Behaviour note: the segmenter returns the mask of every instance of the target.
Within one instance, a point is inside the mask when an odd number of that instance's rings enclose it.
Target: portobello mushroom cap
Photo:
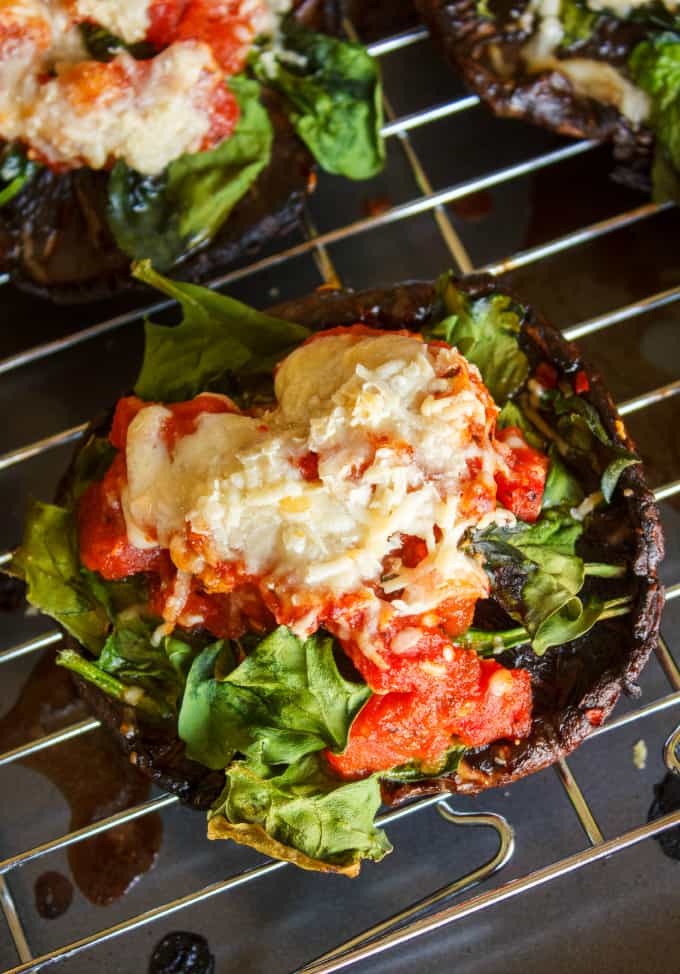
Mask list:
[[[658,509],[639,463],[624,470],[611,504],[593,512],[581,543],[581,554],[589,559],[627,564],[628,572],[613,595],[632,595],[632,609],[628,615],[599,622],[585,636],[536,656],[527,646],[507,651],[499,658],[505,665],[523,667],[531,673],[534,712],[531,734],[525,740],[504,740],[467,751],[456,772],[411,784],[383,782],[383,801],[393,805],[420,793],[451,792],[473,794],[493,786],[505,786],[518,778],[546,767],[572,751],[608,716],[622,692],[637,695],[636,681],[657,639],[664,594],[656,573],[664,548]],[[131,707],[118,703],[76,675],[77,687],[94,714],[111,729],[134,763],[162,787],[178,795],[182,801],[201,808],[209,806],[222,789],[223,775],[186,758],[174,721],[155,723]],[[361,322],[381,329],[419,329],[431,317],[435,304],[435,284],[418,282],[359,292],[326,290],[271,308],[272,314],[318,329]],[[530,308],[522,323],[521,342],[532,363],[549,362],[564,376],[583,369],[591,386],[585,397],[594,407],[614,443],[631,450],[635,449],[597,372],[582,362],[578,349]],[[473,297],[509,292],[485,274],[457,281],[457,286]],[[492,629],[511,622],[491,599],[479,603],[474,624]],[[74,468],[73,461],[59,488],[56,501],[64,501]],[[90,431],[105,436],[111,424],[111,414],[93,424]],[[597,478],[588,483],[586,489],[597,489]]]
[[[467,85],[499,116],[522,119],[567,136],[612,143],[616,160],[623,165],[616,175],[619,180],[647,192],[650,187],[649,172],[654,141],[653,133],[644,125],[634,125],[613,106],[576,92],[568,79],[556,70],[528,71],[520,52],[532,33],[520,28],[519,18],[528,5],[528,0],[499,0],[494,6],[495,19],[480,15],[477,0],[415,0],[416,7],[436,43],[448,61],[462,76]],[[575,57],[601,61],[618,68],[625,65],[632,50],[645,36],[645,26],[639,23],[627,23],[602,14],[592,36],[557,53],[557,57]]]
[[[0,209],[0,272],[8,273],[17,287],[60,303],[78,303],[106,298],[127,289],[140,287],[129,273],[131,258],[117,247],[106,218],[108,172],[84,168],[58,174],[44,168],[14,199]],[[314,158],[296,134],[283,109],[281,98],[274,91],[264,90],[263,101],[269,111],[274,133],[271,161],[236,206],[209,245],[176,266],[174,275],[186,281],[200,281],[238,260],[254,255],[268,240],[290,232],[297,225],[306,195],[314,188]],[[311,29],[337,34],[341,21],[340,0],[298,0],[294,5],[296,18]]]

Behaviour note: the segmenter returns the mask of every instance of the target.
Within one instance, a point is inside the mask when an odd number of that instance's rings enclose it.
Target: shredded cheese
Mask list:
[[[146,547],[154,541],[169,549],[175,565],[199,575],[206,567],[229,563],[278,594],[286,593],[297,612],[296,630],[307,633],[318,627],[316,608],[325,600],[355,592],[378,627],[380,616],[423,614],[454,594],[475,599],[488,593],[487,577],[478,562],[459,547],[469,526],[495,517],[493,476],[499,461],[490,437],[497,411],[474,369],[453,349],[431,348],[415,338],[395,335],[361,336],[347,334],[323,337],[294,351],[279,367],[275,382],[277,405],[260,418],[233,413],[200,414],[195,430],[168,447],[162,431],[171,413],[160,404],[143,407],[129,427],[126,452],[128,482],[123,507],[130,540]],[[383,579],[383,561],[401,548],[403,534],[425,539],[428,553],[414,568],[396,564],[389,579]],[[471,461],[489,488],[489,504],[481,511],[463,500]],[[313,452],[318,460],[318,480],[305,480],[299,460]],[[375,597],[376,586],[400,596],[387,603]],[[504,524],[513,516],[502,510],[498,516]]]

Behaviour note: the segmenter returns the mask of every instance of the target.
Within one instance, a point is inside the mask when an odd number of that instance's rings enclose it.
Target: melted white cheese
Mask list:
[[[415,569],[402,568],[386,587],[405,590],[389,610],[407,614],[425,612],[452,593],[486,594],[488,581],[478,563],[457,548],[462,534],[473,522],[460,511],[461,487],[467,476],[467,460],[480,457],[485,476],[492,478],[499,460],[489,440],[488,404],[457,373],[470,368],[453,349],[431,349],[414,338],[395,336],[365,337],[347,334],[319,339],[293,352],[278,369],[275,386],[278,405],[260,419],[234,414],[201,414],[195,432],[180,439],[171,453],[160,433],[170,414],[162,405],[141,409],[129,428],[126,455],[129,484],[123,506],[131,542],[147,545],[157,538],[180,568],[200,573],[205,563],[236,562],[249,574],[265,577],[268,587],[295,593],[294,605],[313,604],[325,595],[359,591],[380,580],[385,557],[400,547],[402,532],[425,539],[429,555]],[[305,481],[295,461],[311,451],[318,455],[319,480]],[[205,540],[204,550],[198,559],[185,544],[187,529]],[[471,429],[486,431],[482,447],[471,440]],[[302,628],[316,628],[313,612]]]
[[[177,42],[143,65],[150,66],[149,75],[125,53],[101,69],[104,85],[91,87],[85,74],[78,80],[68,69],[89,63],[78,24],[84,20],[94,21],[130,43],[144,39],[149,27],[151,0],[0,0],[0,139],[28,142],[40,159],[56,166],[104,168],[120,157],[143,174],[154,175],[180,155],[200,151],[211,126],[209,96],[223,79],[207,44],[190,41]],[[238,5],[216,1],[217,15],[251,19],[256,33],[275,33],[281,16],[290,6],[290,0],[244,0]],[[130,83],[123,90],[115,68],[122,65]],[[245,49],[249,46],[254,32],[241,23]]]
[[[77,19],[92,21],[128,43],[133,43],[143,40],[149,28],[150,23],[149,12],[152,0],[72,0],[71,5],[74,15]]]
[[[554,56],[564,34],[564,27],[559,18],[561,0],[532,0],[527,9],[535,26],[534,32],[522,49],[522,55],[528,69],[533,72],[556,71],[568,80],[576,93],[614,107],[636,126],[648,118],[652,105],[647,94],[628,80],[620,70],[605,62],[583,58],[560,59]],[[588,4],[594,9],[614,9],[610,3],[603,3],[602,7],[595,6],[596,1]]]
[[[68,68],[58,70],[57,77],[40,86],[32,105],[26,109],[22,121],[23,135],[38,152],[52,163],[68,164],[75,159],[95,169],[104,168],[111,159],[124,159],[134,170],[151,175],[158,173],[172,160],[185,153],[198,151],[210,128],[209,94],[219,76],[210,49],[204,44],[188,41],[172,45],[151,61],[148,74],[139,74],[139,63],[125,53],[119,54],[110,64],[97,69],[106,72],[112,81],[84,105],[80,99],[81,85]],[[121,69],[120,75],[113,74],[117,67]]]

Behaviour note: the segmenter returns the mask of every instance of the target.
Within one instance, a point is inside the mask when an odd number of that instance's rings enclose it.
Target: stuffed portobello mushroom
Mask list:
[[[438,790],[472,794],[543,768],[571,751],[608,716],[622,691],[631,692],[657,637],[663,597],[656,571],[664,550],[658,512],[631,442],[601,381],[557,331],[487,277],[459,280],[447,272],[436,283],[411,283],[360,293],[325,290],[263,313],[195,285],[174,283],[143,264],[135,274],[181,303],[184,319],[175,327],[147,324],[145,357],[134,391],[90,427],[52,504],[34,502],[9,571],[27,581],[29,601],[61,623],[68,640],[57,661],[71,670],[84,697],[141,770],[189,804],[208,809],[208,837],[232,839],[307,868],[356,875],[362,859],[380,860],[391,847],[373,821],[379,805]]]
[[[622,163],[617,175],[624,181],[652,191],[656,201],[680,198],[680,16],[673,0],[523,0],[512,4],[496,0],[416,0],[416,6],[441,49],[466,82],[498,115],[524,119],[564,134],[613,143],[616,158]]]
[[[150,258],[161,271],[173,268],[184,279],[200,279],[217,267],[253,252],[266,240],[295,226],[306,194],[314,187],[314,165],[352,179],[370,178],[383,167],[380,82],[377,66],[363,47],[330,35],[341,24],[342,4],[317,0],[125,0],[8,0],[0,5],[0,267],[20,286],[65,302],[101,297],[129,284],[130,260]]]

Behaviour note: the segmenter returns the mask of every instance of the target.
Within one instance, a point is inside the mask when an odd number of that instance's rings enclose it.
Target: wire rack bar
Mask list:
[[[609,720],[600,726],[592,729],[584,743],[597,737],[651,716],[655,716],[680,705],[680,690],[652,701],[646,705],[622,714]]]
[[[656,655],[669,683],[675,691],[680,691],[680,671],[663,636],[661,634],[656,647]]]
[[[630,319],[676,302],[680,297],[680,285],[637,301],[608,313],[590,319],[575,326],[564,330],[564,335],[571,341],[594,333],[617,323]]]
[[[392,52],[406,48],[422,41],[428,38],[429,34],[426,28],[421,27],[417,27],[372,43],[366,46],[369,52],[373,57],[380,57]]]
[[[676,774],[680,774],[680,725],[669,735],[664,746],[664,760],[667,766],[671,770]]]
[[[618,404],[617,408],[620,415],[625,416],[680,394],[680,379],[679,379],[636,397],[625,401]]]
[[[461,98],[457,98],[444,103],[391,120],[382,127],[381,132],[383,138],[387,138],[404,133],[414,129],[476,107],[480,104],[480,99],[474,95],[469,95]]]
[[[670,202],[660,203],[648,203],[612,217],[596,222],[548,242],[520,252],[496,262],[485,265],[479,270],[498,276],[560,253],[565,250],[587,243],[614,231],[619,230],[674,207],[676,203]]]
[[[582,827],[592,846],[604,843],[604,837],[584,796],[565,759],[560,759],[555,766],[556,773],[566,791],[570,801],[578,817]]]
[[[680,824],[680,809],[649,823],[636,828],[535,871],[526,876],[509,882],[497,889],[476,896],[414,923],[404,930],[397,931],[383,939],[338,958],[300,969],[299,974],[331,974],[412,940],[427,933],[433,932],[453,922],[475,914],[537,888],[611,855],[633,847],[643,841]],[[23,969],[17,967],[16,974]]]
[[[361,219],[337,229],[320,234],[315,240],[308,240],[206,282],[207,287],[219,288],[282,264],[307,253],[316,246],[335,244],[359,234],[404,220],[483,189],[488,188],[552,165],[594,149],[595,143],[582,141],[573,143],[532,159],[416,199],[374,216]],[[163,300],[121,314],[56,340],[38,345],[0,361],[0,375],[65,350],[134,322],[146,316],[156,314],[174,305],[172,300]]]
[[[58,630],[50,630],[39,636],[0,652],[0,664],[8,662],[46,647],[58,643],[62,638],[62,633]]]
[[[680,479],[679,479],[658,488],[654,491],[655,500],[658,502],[671,498],[680,492]],[[669,598],[669,591],[666,592],[666,597]]]
[[[83,423],[41,439],[25,446],[6,453],[0,456],[0,471],[32,458],[57,447],[76,441],[84,434],[89,424]]]
[[[0,861],[0,876],[35,859],[77,843],[102,833],[117,826],[162,810],[179,802],[176,795],[164,795],[94,822],[82,828],[41,844],[27,851]]]
[[[57,961],[70,958],[91,946],[109,941],[123,934],[143,927],[157,919],[165,918],[187,907],[199,904],[221,893],[234,889],[287,867],[289,863],[282,861],[268,861],[263,865],[245,871],[227,879],[207,886],[200,890],[140,914],[127,920],[21,964],[2,973],[4,974],[22,974],[26,971],[38,970]],[[387,827],[421,810],[443,801],[441,795],[433,795],[377,817],[377,824],[382,827]]]
[[[100,726],[100,722],[94,718],[88,718],[46,735],[4,753],[0,757],[0,767],[29,757],[38,752],[91,731]]]
[[[680,582],[674,584],[670,586],[665,589],[665,600],[667,603],[680,596]]]
[[[8,926],[19,960],[24,963],[29,962],[33,957],[25,935],[17,909],[10,891],[4,877],[0,877],[0,904]]]

